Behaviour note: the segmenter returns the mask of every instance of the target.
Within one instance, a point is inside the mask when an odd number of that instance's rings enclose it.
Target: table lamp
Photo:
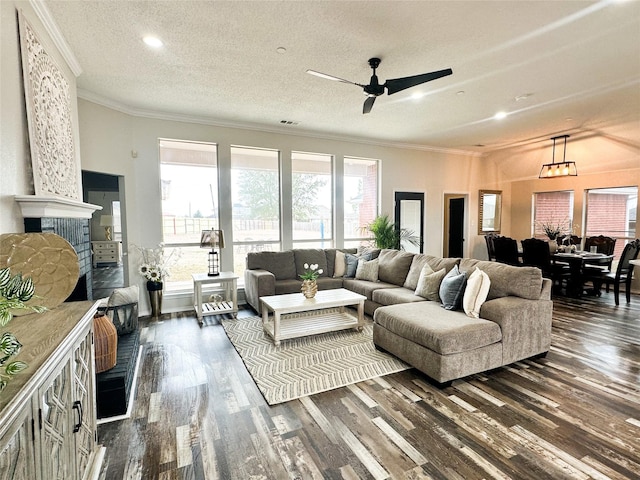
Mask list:
[[[113,225],[113,216],[111,215],[102,215],[100,218],[100,226],[106,227],[105,228],[105,240],[110,241],[112,240],[111,235],[111,228]]]
[[[220,272],[219,255],[217,250],[225,247],[223,230],[217,230],[213,229],[211,230],[203,230],[201,237],[200,247],[203,248],[211,249],[208,255],[208,276],[218,276]]]

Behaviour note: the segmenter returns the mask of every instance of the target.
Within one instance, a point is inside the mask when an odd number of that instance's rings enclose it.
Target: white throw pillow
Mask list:
[[[440,285],[446,274],[446,269],[442,269],[436,272],[426,263],[421,270],[416,289],[414,294],[431,301],[440,301],[439,293]]]
[[[365,280],[373,282],[378,282],[378,272],[379,266],[378,259],[367,261],[362,258],[359,258],[355,276],[356,279]]]
[[[134,285],[124,288],[116,288],[112,293],[108,299],[107,306],[120,306],[139,302],[139,289],[138,285]]]
[[[490,286],[490,280],[487,274],[477,267],[474,271],[468,278],[465,292],[463,298],[463,308],[465,312],[469,317],[478,318],[481,306],[485,302],[489,292]]]
[[[346,271],[346,267],[345,254],[340,251],[336,251],[335,261],[334,266],[334,273],[333,277],[336,278],[343,277]]]

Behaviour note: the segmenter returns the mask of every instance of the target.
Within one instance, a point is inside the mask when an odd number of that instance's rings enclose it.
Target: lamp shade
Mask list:
[[[200,248],[209,248],[213,249],[218,248],[225,248],[224,235],[223,230],[203,230],[201,236]]]
[[[106,227],[109,226],[113,226],[113,216],[111,215],[101,215],[100,220],[100,226]]]

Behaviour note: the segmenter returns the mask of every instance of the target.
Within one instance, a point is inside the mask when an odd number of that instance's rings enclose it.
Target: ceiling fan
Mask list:
[[[383,95],[386,87],[387,94],[390,95],[409,88],[449,75],[453,73],[451,69],[440,70],[428,73],[394,79],[388,79],[384,84],[380,85],[376,74],[376,70],[381,62],[381,58],[369,58],[368,62],[373,71],[369,85],[364,85],[346,80],[335,76],[326,74],[312,70],[307,70],[307,73],[323,78],[344,83],[352,84],[363,88],[364,94],[368,96],[363,105],[363,114],[369,114],[377,96]]]

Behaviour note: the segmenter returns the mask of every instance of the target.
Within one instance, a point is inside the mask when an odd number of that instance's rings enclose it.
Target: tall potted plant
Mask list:
[[[407,242],[415,246],[420,246],[419,237],[416,236],[413,231],[400,227],[392,221],[387,214],[377,216],[371,223],[366,226],[366,229],[373,234],[373,240],[376,248],[385,249],[395,249],[399,250],[403,249],[402,242]]]

